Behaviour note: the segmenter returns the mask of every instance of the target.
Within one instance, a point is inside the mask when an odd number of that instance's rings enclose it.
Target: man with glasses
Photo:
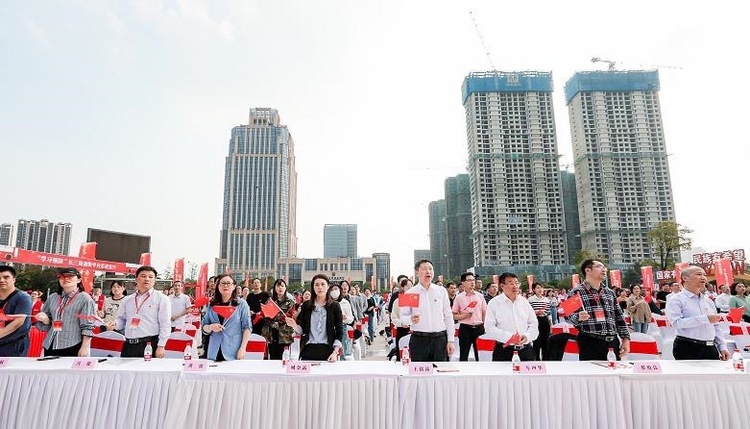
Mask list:
[[[473,345],[475,361],[479,361],[478,351],[476,342],[478,337],[485,333],[484,322],[487,310],[487,304],[482,294],[474,291],[475,277],[473,273],[466,272],[461,275],[461,283],[464,287],[464,292],[459,293],[455,298],[452,308],[455,320],[459,322],[459,361],[468,361],[469,351]]]
[[[119,307],[116,322],[116,330],[124,330],[126,340],[122,348],[121,357],[143,357],[146,345],[149,342],[155,350],[154,357],[163,358],[165,354],[165,345],[171,333],[171,308],[168,296],[154,290],[157,273],[156,269],[150,266],[141,266],[136,271],[136,293],[126,296]]]
[[[488,335],[497,342],[492,355],[492,361],[510,361],[516,351],[522,361],[535,361],[532,345],[532,341],[536,340],[539,334],[537,317],[535,312],[529,303],[520,292],[520,283],[517,276],[512,273],[502,273],[499,278],[503,293],[492,299],[488,305],[485,326]]]

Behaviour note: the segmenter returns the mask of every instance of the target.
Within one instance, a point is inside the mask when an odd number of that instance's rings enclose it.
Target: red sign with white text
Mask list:
[[[612,270],[608,273],[610,273],[610,277],[611,287],[614,288],[622,288],[621,271],[619,270]]]
[[[0,260],[7,263],[37,265],[61,268],[68,267],[74,267],[80,270],[86,269],[90,269],[94,271],[100,271],[124,274],[136,273],[137,266],[120,262],[105,261],[43,252],[39,252],[13,247],[2,247],[0,250]]]
[[[79,252],[79,257],[84,258],[91,259],[95,259],[96,249],[97,243],[95,242],[82,243]]]
[[[173,274],[173,281],[175,282],[180,281],[181,283],[184,279],[184,258],[180,258],[175,260]]]
[[[200,267],[195,294],[196,297],[202,296],[206,293],[208,274],[208,263],[203,263]]]
[[[645,292],[644,294],[647,302],[650,302],[653,292],[654,287],[653,266],[642,266],[641,269],[642,285]]]
[[[731,262],[728,258],[723,259],[719,259],[718,261],[714,261],[715,272],[716,282],[717,286],[727,285],[731,285],[734,281],[734,275],[732,271]]]
[[[152,253],[149,252],[145,253],[140,254],[139,263],[141,265],[151,266],[151,254]]]

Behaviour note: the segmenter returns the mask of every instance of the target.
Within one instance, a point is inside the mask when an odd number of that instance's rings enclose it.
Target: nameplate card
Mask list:
[[[97,358],[79,357],[75,358],[71,366],[72,369],[79,370],[90,370],[96,367],[98,362]]]
[[[3,368],[8,366],[9,364],[9,358],[5,357],[0,357],[0,368]]]
[[[655,361],[641,361],[637,362],[634,362],[633,372],[636,373],[652,374],[655,373],[662,373],[662,369],[660,363]]]
[[[411,362],[409,365],[409,375],[415,375],[419,376],[430,375],[433,373],[433,364],[430,362]]]
[[[192,360],[192,359],[184,362],[183,370],[186,372],[204,372],[208,370],[209,365],[209,361],[205,359],[198,359]]]
[[[547,374],[545,363],[539,362],[526,362],[521,364],[520,369],[520,373],[525,374]]]
[[[310,374],[312,365],[311,362],[294,361],[286,363],[286,374]]]

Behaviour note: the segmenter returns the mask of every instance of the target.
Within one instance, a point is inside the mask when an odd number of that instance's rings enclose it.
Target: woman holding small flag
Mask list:
[[[247,302],[237,297],[237,290],[235,281],[230,275],[224,274],[216,278],[217,291],[214,295],[207,309],[202,321],[202,331],[210,336],[207,354],[208,359],[216,361],[244,360],[247,345],[251,333],[250,312]]]
[[[295,306],[295,302],[292,296],[287,293],[287,286],[284,279],[276,279],[271,295],[271,300],[266,304],[261,306],[261,310],[265,316],[263,320],[262,335],[266,340],[268,344],[269,360],[281,360],[283,355],[284,348],[291,346],[293,339],[294,329],[290,326],[286,324],[285,319],[293,313]],[[274,307],[271,311],[275,314],[270,318],[264,308],[268,305]]]
[[[340,339],[342,335],[342,314],[340,305],[332,299],[329,293],[329,281],[327,276],[323,274],[316,274],[312,280],[312,298],[304,303],[296,320],[290,317],[286,319],[287,324],[293,327],[297,333],[301,335],[301,343],[300,360],[333,362],[337,360],[339,351],[342,346]]]

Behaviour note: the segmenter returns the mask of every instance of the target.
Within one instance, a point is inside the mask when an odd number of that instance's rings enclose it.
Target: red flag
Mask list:
[[[209,302],[209,298],[205,296],[197,296],[194,302],[194,306],[197,307],[201,307],[207,305]]]
[[[469,308],[475,308],[477,304],[477,301],[473,301],[469,303],[466,308],[468,309]]]
[[[231,306],[213,306],[212,308],[215,313],[221,316],[225,319],[225,321],[231,317],[234,313],[236,311],[237,307]]]
[[[559,306],[565,315],[570,315],[579,309],[582,308],[583,304],[580,295],[576,293],[570,297],[564,300]]]
[[[512,335],[510,339],[505,342],[503,348],[508,347],[512,345],[516,345],[520,344],[521,339],[521,335],[517,332]]]
[[[416,293],[407,293],[409,292],[400,294],[398,299],[400,308],[406,307],[410,307],[414,308],[419,307],[420,295]]]
[[[180,281],[181,283],[184,279],[184,258],[180,258],[175,260],[173,274],[173,279],[171,279],[175,282]]]
[[[79,251],[79,257],[82,258],[96,259],[96,250],[97,242],[87,242],[81,244]]]
[[[141,265],[151,266],[151,254],[152,253],[149,252],[145,253],[140,254],[139,263]]]
[[[610,280],[612,288],[622,288],[621,271],[619,270],[612,270],[609,272],[610,276]]]
[[[207,288],[208,270],[208,263],[203,263],[200,267],[195,294],[196,298],[204,296],[206,292]]]
[[[648,289],[646,290],[645,291],[645,298],[644,296],[645,301],[650,303],[651,302],[653,298],[652,294],[652,290]]]
[[[744,307],[740,307],[738,308],[734,308],[729,310],[728,319],[733,323],[740,323],[742,319],[742,316],[744,312]]]
[[[575,287],[579,286],[581,284],[580,275],[576,273],[572,275],[572,286]]]
[[[80,270],[81,274],[81,282],[83,285],[86,292],[90,294],[93,288],[94,271],[88,269]]]
[[[727,285],[731,285],[734,281],[734,275],[732,271],[730,258],[725,258],[714,261],[716,282],[717,286]]]
[[[685,262],[681,262],[683,263],[676,263],[675,266],[675,281],[679,283],[683,282],[682,281],[681,276],[681,271],[689,266],[689,263]]]
[[[533,287],[534,279],[534,275],[529,274],[528,276],[527,274],[527,280],[529,293],[533,293]]]
[[[271,318],[271,319],[275,318],[278,313],[282,312],[281,308],[271,299],[270,299],[266,301],[266,303],[261,305],[261,311],[264,317]]]

